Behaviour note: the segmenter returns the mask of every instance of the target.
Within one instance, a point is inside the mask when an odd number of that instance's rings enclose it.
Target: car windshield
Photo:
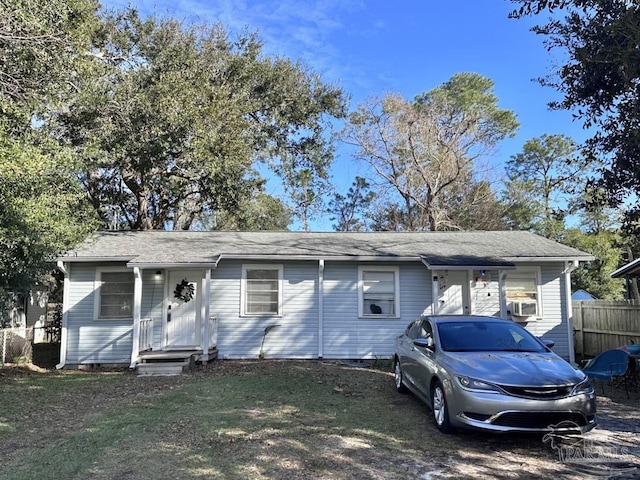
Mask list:
[[[441,323],[437,325],[441,347],[444,351],[454,351],[458,352],[467,351],[477,352],[482,351],[542,352],[547,351],[540,342],[523,328],[515,324],[498,322],[466,321],[464,322],[451,322]]]

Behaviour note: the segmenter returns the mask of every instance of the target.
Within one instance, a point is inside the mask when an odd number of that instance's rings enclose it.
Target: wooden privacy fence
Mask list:
[[[573,322],[576,357],[592,357],[603,351],[617,348],[623,345],[633,343],[640,344],[640,303],[636,301],[617,301],[593,300],[589,301],[573,301]]]

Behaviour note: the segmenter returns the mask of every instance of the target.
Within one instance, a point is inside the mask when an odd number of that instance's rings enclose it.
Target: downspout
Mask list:
[[[69,272],[62,261],[57,261],[57,268],[64,274],[63,287],[63,303],[62,308],[61,331],[60,356],[60,362],[56,365],[56,369],[61,369],[65,367],[66,360],[68,337],[67,327],[68,323],[69,293],[70,282],[69,277]]]
[[[509,317],[507,310],[506,287],[506,279],[508,272],[503,270],[499,272],[499,294],[500,314],[500,318],[508,319]]]
[[[132,340],[132,351],[131,356],[130,369],[135,369],[139,354],[140,332],[141,304],[142,298],[142,279],[139,267],[133,267],[134,279],[134,294],[133,317]]]
[[[324,272],[325,264],[324,259],[319,259],[318,284],[318,358],[323,359],[323,351],[324,311],[323,307],[324,301],[324,290],[323,286],[324,280]]]
[[[569,353],[569,362],[574,365],[575,361],[574,333],[573,324],[573,316],[571,292],[571,273],[578,268],[579,264],[577,260],[572,262],[567,262],[566,268],[563,272],[565,276],[565,303],[567,322],[567,329]]]

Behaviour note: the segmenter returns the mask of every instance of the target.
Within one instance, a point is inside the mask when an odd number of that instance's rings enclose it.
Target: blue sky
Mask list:
[[[367,97],[396,92],[410,99],[441,84],[458,72],[476,72],[493,80],[500,107],[516,111],[520,127],[516,137],[501,144],[492,163],[499,166],[511,156],[519,152],[525,141],[543,134],[565,134],[579,142],[587,138],[579,123],[573,121],[570,112],[549,111],[547,103],[559,96],[554,90],[541,86],[531,79],[546,75],[554,65],[554,52],[548,53],[540,38],[529,30],[536,20],[541,23],[545,18],[513,20],[507,17],[515,5],[506,0],[354,0],[138,0],[105,0],[102,5],[108,8],[123,8],[129,3],[136,6],[142,14],[167,14],[187,22],[221,22],[233,33],[246,27],[257,30],[265,45],[265,52],[299,60],[321,74],[324,81],[339,84],[350,97],[352,108]],[[345,150],[338,150],[334,171],[334,182],[344,193],[356,175],[361,174],[361,167],[353,163]],[[314,225],[314,229],[331,229],[327,219]]]

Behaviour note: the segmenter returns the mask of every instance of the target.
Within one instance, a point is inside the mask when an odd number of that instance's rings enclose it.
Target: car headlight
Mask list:
[[[501,391],[498,387],[494,385],[471,377],[463,376],[457,376],[456,378],[459,383],[462,387],[466,389],[487,392],[491,392],[500,393]]]
[[[585,379],[574,387],[571,393],[572,395],[585,394],[590,394],[594,392],[594,389],[590,382],[589,378],[587,376]]]

